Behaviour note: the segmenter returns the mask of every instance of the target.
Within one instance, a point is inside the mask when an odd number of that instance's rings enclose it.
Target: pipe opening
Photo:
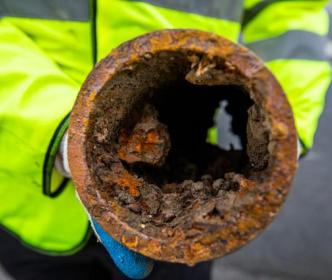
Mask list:
[[[176,228],[188,228],[185,232],[192,239],[206,229],[204,224],[209,223],[222,224],[224,214],[234,205],[235,193],[239,191],[242,181],[266,169],[269,161],[269,126],[262,108],[252,100],[250,90],[245,87],[245,79],[235,67],[220,58],[210,58],[201,53],[195,53],[186,51],[164,52],[154,54],[146,53],[134,64],[126,66],[118,71],[96,98],[91,127],[86,148],[87,160],[99,197],[112,208],[112,202],[124,209],[119,218],[132,227],[151,236],[162,238],[172,238],[176,232]],[[206,141],[209,129],[215,125],[216,110],[220,107],[221,102],[227,102],[226,110],[232,117],[232,132],[239,137],[241,144],[239,149],[223,149]],[[223,143],[223,134],[219,140]]]

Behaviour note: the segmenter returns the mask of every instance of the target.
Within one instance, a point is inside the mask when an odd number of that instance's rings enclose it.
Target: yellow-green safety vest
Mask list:
[[[67,126],[69,114],[81,85],[94,64],[122,42],[150,31],[168,28],[193,28],[217,33],[233,41],[240,41],[266,61],[267,65],[276,76],[286,92],[294,111],[299,138],[306,149],[312,146],[318,119],[322,111],[325,94],[331,79],[330,67],[324,56],[324,38],[328,31],[328,15],[324,8],[328,1],[290,0],[141,0],[34,0],[24,1],[0,0],[0,214],[0,225],[27,245],[40,251],[52,254],[69,254],[81,249],[89,235],[88,217],[77,199],[72,184],[54,171],[54,160],[60,140]]]

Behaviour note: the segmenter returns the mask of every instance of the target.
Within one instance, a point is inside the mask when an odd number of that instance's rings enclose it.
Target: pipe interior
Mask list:
[[[269,131],[264,112],[250,97],[250,93],[245,88],[245,78],[233,67],[220,58],[207,59],[204,54],[182,51],[177,52],[163,52],[155,54],[145,54],[137,64],[129,66],[117,72],[98,95],[93,115],[94,122],[89,133],[86,153],[89,166],[95,181],[93,188],[97,189],[106,206],[111,200],[124,209],[125,214],[120,218],[138,230],[156,237],[171,237],[177,227],[189,227],[198,219],[222,225],[224,206],[229,204],[233,196],[241,187],[237,179],[242,176],[249,179],[252,173],[263,172],[267,168],[269,159],[268,148]],[[120,133],[130,135],[141,121],[144,114],[148,114],[153,110],[156,120],[165,128],[169,138],[169,146],[165,158],[158,164],[151,164],[146,161],[127,162],[118,156],[121,148]],[[223,135],[219,135],[220,146],[207,142],[209,128],[217,125],[216,118],[222,102],[228,105],[223,109],[232,117],[231,130],[239,139],[239,147],[220,148],[226,140]],[[133,195],[129,188],[123,186],[115,178],[128,174],[140,182],[138,195]],[[164,227],[172,230],[167,232],[159,231]],[[205,231],[198,227],[197,232]]]

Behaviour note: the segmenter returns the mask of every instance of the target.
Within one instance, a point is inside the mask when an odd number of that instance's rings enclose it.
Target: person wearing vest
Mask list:
[[[104,57],[114,48],[123,42],[145,33],[160,29],[173,28],[192,28],[212,32],[223,36],[232,41],[242,43],[262,58],[281,84],[293,109],[299,139],[304,153],[312,147],[318,120],[323,108],[325,94],[331,80],[331,68],[324,55],[324,43],[329,27],[328,15],[324,8],[328,1],[322,0],[205,0],[65,0],[30,0],[26,1],[12,0],[0,0],[0,205],[0,227],[30,250],[57,258],[66,255],[76,256],[87,244],[92,232],[88,216],[76,197],[74,188],[70,180],[62,176],[54,168],[56,156],[63,136],[67,128],[69,114],[82,84],[94,64]],[[115,262],[126,275],[133,278],[143,278],[152,270],[152,261],[131,252],[110,238],[96,223],[95,231]],[[29,278],[17,272],[16,279],[60,279],[45,276]],[[0,258],[6,267],[4,256],[4,240],[0,239]],[[38,275],[42,275],[42,265]]]

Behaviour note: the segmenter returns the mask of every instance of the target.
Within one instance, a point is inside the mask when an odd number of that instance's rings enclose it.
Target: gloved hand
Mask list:
[[[128,277],[134,279],[142,279],[149,275],[153,268],[153,261],[150,259],[130,250],[115,240],[106,232],[102,228],[89,214],[89,219],[96,235],[98,239],[104,246],[107,251],[119,269]],[[71,175],[68,162],[67,151],[67,147],[68,137],[67,132],[62,139],[57,155],[55,162],[55,167],[64,177],[70,178]]]
[[[104,246],[112,258],[114,262],[121,271],[127,276],[134,279],[142,279],[149,275],[153,268],[153,261],[150,259],[130,250],[115,240],[105,232],[102,228],[96,221],[92,220],[92,224],[95,232],[97,236],[100,241]]]

